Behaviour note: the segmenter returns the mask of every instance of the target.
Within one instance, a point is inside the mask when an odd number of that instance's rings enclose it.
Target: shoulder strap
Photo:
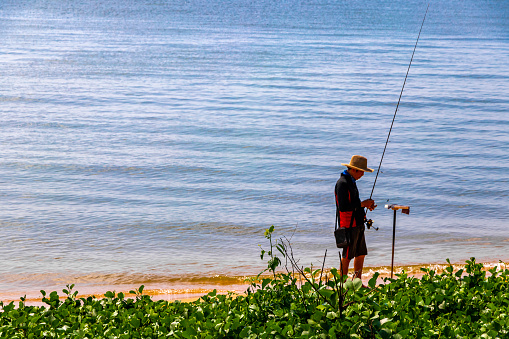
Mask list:
[[[335,229],[336,231],[338,226],[339,220],[339,212],[338,199],[335,191],[335,198],[336,212],[335,225]]]
[[[337,205],[336,206],[336,211],[335,226],[335,230],[337,230],[339,217],[339,213]]]

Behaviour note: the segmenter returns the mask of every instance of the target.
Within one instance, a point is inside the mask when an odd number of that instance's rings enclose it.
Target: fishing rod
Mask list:
[[[402,96],[405,86],[407,79],[412,63],[416,49],[427,14],[429,8],[429,4],[428,4],[424,17],[422,21],[418,36],[416,41],[408,68],[406,74],[404,81],[399,97],[395,111],[393,117],[389,131],[384,148],[380,161],[369,199],[372,199],[373,194],[374,190],[380,170],[382,163],[387,147],[396,116]],[[379,228],[374,227],[372,219],[366,219],[366,224],[368,229],[372,227],[376,230]]]
[[[380,161],[372,189],[370,196],[370,200],[373,194],[382,163],[386,150],[389,140],[394,123],[395,119],[399,106],[410,69],[414,56],[415,52],[421,33],[426,17],[429,8],[429,4],[428,4],[422,23],[419,32],[408,67],[404,81],[393,117],[392,121],[386,141],[385,145]]]

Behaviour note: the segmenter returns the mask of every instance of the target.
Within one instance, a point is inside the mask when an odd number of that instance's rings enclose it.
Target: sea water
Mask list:
[[[377,170],[428,1],[241,0],[37,1],[3,1],[0,5],[0,103],[0,293],[29,294],[42,288],[57,289],[74,282],[78,289],[91,285],[126,285],[202,281],[256,274],[266,266],[259,256],[261,248],[270,249],[263,231],[274,224],[276,237],[287,237],[301,265],[337,267],[338,257],[332,234],[335,214],[333,186],[352,154],[367,156],[368,166]],[[502,1],[431,1],[373,194],[379,208],[367,215],[380,230],[366,230],[369,254],[364,265],[371,267],[390,266],[394,214],[383,206],[391,203],[410,206],[410,215],[396,214],[395,264],[401,266],[465,261],[471,257],[492,262],[509,259],[509,174],[509,3]],[[357,181],[362,199],[369,198],[377,171]]]

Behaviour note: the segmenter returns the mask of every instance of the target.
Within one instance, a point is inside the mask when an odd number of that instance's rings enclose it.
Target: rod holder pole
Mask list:
[[[398,205],[392,204],[387,204],[386,206],[385,204],[385,208],[394,210],[393,211],[393,227],[392,246],[392,250],[391,271],[391,280],[393,277],[394,260],[395,244],[396,222],[396,214],[397,210],[401,210],[403,214],[409,214],[410,210],[409,206]]]
[[[395,208],[393,215],[393,227],[392,246],[392,251],[391,270],[391,280],[393,277],[394,257],[395,246],[395,242],[396,224],[396,210]]]

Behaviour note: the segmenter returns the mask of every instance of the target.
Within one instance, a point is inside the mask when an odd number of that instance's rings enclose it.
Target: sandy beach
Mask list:
[[[197,300],[202,296],[207,294],[215,290],[220,294],[243,294],[250,285],[248,279],[254,279],[254,277],[248,277],[244,280],[238,279],[238,283],[232,283],[230,278],[227,284],[216,280],[215,283],[200,283],[190,282],[170,283],[166,284],[162,283],[150,283],[144,284],[143,294],[148,295],[154,300],[158,300],[190,302]],[[114,291],[117,293],[123,292],[128,298],[135,298],[134,294],[128,293],[132,290],[136,290],[140,287],[126,284],[110,285],[106,285],[83,286],[76,285],[73,290],[79,292],[77,298],[87,298],[91,296],[98,298],[102,298],[107,291]],[[440,275],[449,264],[429,264],[427,265],[396,266],[393,273],[394,278],[403,272],[410,276],[418,278],[422,277],[424,273],[421,268],[431,269]],[[365,286],[377,271],[379,274],[376,284],[382,284],[386,278],[390,278],[391,274],[391,266],[382,266],[380,267],[365,267],[363,275],[363,282]],[[26,293],[25,305],[44,306],[40,292],[31,291],[31,293]],[[0,294],[0,300],[6,303],[14,302],[16,303],[20,301],[20,294],[16,295],[12,292],[6,293]],[[493,262],[483,263],[484,267],[486,271],[495,267],[502,270],[507,268],[507,261],[503,262]],[[465,264],[453,264],[454,271],[464,268]],[[62,290],[65,286],[57,291],[62,300],[66,297]],[[324,270],[323,277],[327,275],[330,270]],[[47,290],[47,296],[52,291]],[[265,275],[261,277],[269,277],[269,275]],[[298,278],[302,281],[305,279]]]

